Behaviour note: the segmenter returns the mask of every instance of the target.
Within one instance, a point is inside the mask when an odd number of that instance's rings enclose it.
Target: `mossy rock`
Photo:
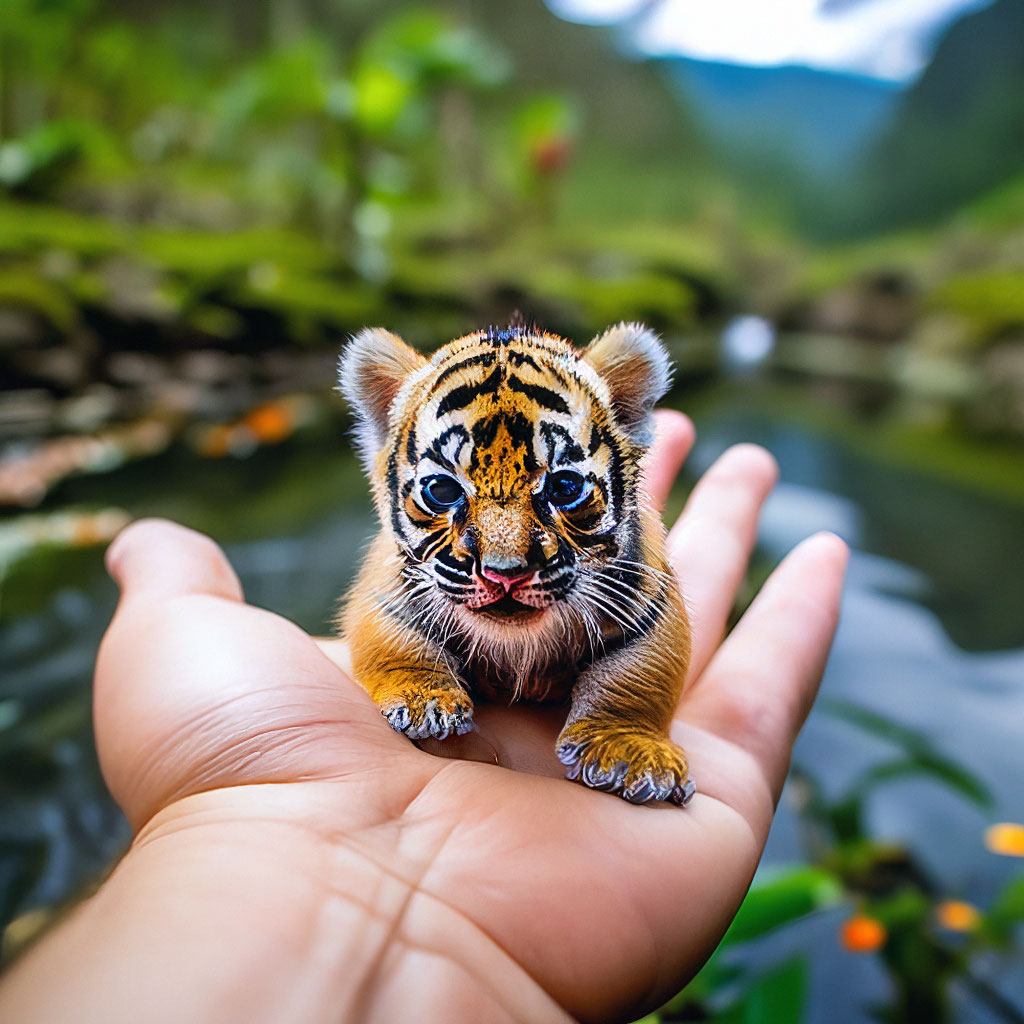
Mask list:
[[[0,267],[0,307],[12,307],[35,313],[62,332],[68,333],[77,322],[78,316],[77,306],[68,293],[62,286],[46,277],[33,268],[26,266]]]
[[[281,266],[288,267],[290,272],[325,270],[338,262],[334,256],[314,239],[296,232],[270,228],[255,228],[231,233],[219,233],[177,230],[150,230],[140,233],[139,250],[159,267],[171,272],[207,281],[235,274],[248,273],[252,268]]]
[[[441,254],[428,254],[403,252],[396,255],[389,287],[393,291],[432,301],[440,300],[459,305],[465,304],[471,296],[479,296],[492,288],[496,277],[493,256],[463,249]]]
[[[658,325],[689,325],[694,321],[695,294],[684,281],[651,273],[629,273],[621,276],[600,277],[583,274],[567,268],[540,267],[534,272],[526,272],[522,283],[525,291],[549,303],[569,305],[576,320],[595,329],[624,320],[639,320]]]
[[[326,324],[349,332],[379,318],[382,303],[380,293],[373,287],[360,282],[335,280],[319,276],[296,274],[291,269],[275,265],[264,266],[261,271],[247,276],[246,280],[230,294],[230,299],[242,307],[262,309],[282,316],[301,334],[308,336],[310,322]]]
[[[921,277],[935,249],[935,235],[925,232],[905,232],[863,242],[819,250],[812,255],[798,255],[793,257],[798,266],[791,287],[798,298],[812,298],[832,289],[844,286],[868,274],[877,274],[880,270],[903,273],[910,277]]]
[[[729,294],[739,288],[734,269],[729,266],[722,249],[721,239],[692,227],[653,224],[644,222],[614,228],[578,227],[556,230],[556,239],[563,248],[581,255],[600,258],[604,254],[614,254],[616,258],[627,260],[638,270],[646,270],[693,279],[701,282],[710,290],[721,295]]]
[[[981,229],[1002,232],[1009,226],[1024,224],[1024,176],[1020,176],[986,194],[966,207],[961,216],[964,220]]]
[[[65,250],[84,257],[108,253],[122,246],[127,232],[104,219],[82,215],[52,206],[0,201],[0,252],[17,253],[21,254],[36,251]]]
[[[948,281],[934,292],[930,298],[930,306],[960,314],[970,319],[984,336],[1007,328],[1024,324],[1024,271],[996,270],[961,276]]]

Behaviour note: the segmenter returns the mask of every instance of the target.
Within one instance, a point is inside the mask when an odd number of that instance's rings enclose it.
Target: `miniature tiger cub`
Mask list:
[[[666,737],[690,657],[690,630],[679,586],[666,559],[663,524],[639,491],[639,460],[653,439],[653,405],[669,386],[670,362],[657,337],[641,325],[622,323],[600,335],[581,351],[562,338],[524,326],[482,330],[452,341],[426,359],[386,329],[368,328],[354,337],[341,356],[339,387],[355,412],[357,440],[381,523],[340,620],[350,646],[353,671],[394,729],[413,739],[466,733],[472,728],[474,695],[506,700],[571,700],[571,708],[555,749],[570,778],[638,803],[662,799],[685,805],[694,791],[684,752]]]

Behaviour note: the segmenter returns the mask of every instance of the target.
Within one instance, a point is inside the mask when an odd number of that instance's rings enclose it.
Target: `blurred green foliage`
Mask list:
[[[788,351],[785,372],[852,375],[869,362],[880,384],[912,393],[913,410],[975,429],[1016,434],[1024,387],[1015,374],[998,404],[986,401],[988,384],[972,375],[972,365],[995,341],[1024,328],[1018,280],[1019,200],[1010,185],[968,209],[953,233],[924,229],[841,246],[811,247],[772,216],[739,219],[751,207],[717,176],[687,110],[651,66],[616,60],[604,36],[556,20],[539,4],[460,10],[347,0],[294,0],[251,9],[227,0],[207,8],[159,3],[138,9],[101,0],[5,0],[0,27],[0,305],[29,313],[50,342],[86,331],[110,345],[140,329],[162,346],[327,343],[369,321],[387,322],[426,344],[521,311],[552,329],[582,338],[617,319],[643,319],[671,335],[698,328],[712,332],[732,311],[755,311],[813,340]],[[840,357],[842,348],[879,324],[912,355],[912,374],[901,360]],[[905,312],[881,302],[869,279],[881,270],[906,290]],[[820,326],[842,342],[830,349],[812,339]]]
[[[714,1020],[720,1024],[799,1024],[803,1017],[807,986],[807,963],[805,957],[795,957],[765,971],[742,970],[728,956],[738,946],[771,935],[779,929],[836,905],[843,892],[832,875],[816,868],[804,866],[781,871],[753,886],[714,954],[686,988],[651,1018],[658,1022]]]
[[[791,784],[798,796],[808,864],[767,873],[757,879],[713,957],[679,995],[646,1020],[652,1024],[703,1021],[777,1024],[804,1020],[809,963],[803,954],[754,970],[732,954],[747,944],[776,939],[780,930],[822,915],[838,922],[837,911],[845,904],[847,923],[836,930],[836,948],[844,946],[848,954],[877,956],[892,983],[892,1001],[874,1008],[876,1018],[896,1024],[940,1024],[953,1019],[951,993],[955,985],[995,1019],[1017,1024],[1022,1014],[986,982],[983,967],[994,956],[1011,957],[1018,953],[1014,942],[1024,921],[1024,879],[1012,878],[984,912],[950,900],[907,847],[873,838],[867,823],[866,808],[881,785],[908,774],[921,776],[985,809],[992,805],[985,787],[971,774],[939,751],[925,735],[863,707],[831,700],[825,710],[895,748],[895,756],[870,765],[836,797],[828,797],[813,774],[797,767]]]
[[[623,317],[645,318],[662,327],[693,324],[699,300],[720,307],[728,286],[723,274],[710,272],[704,245],[616,248],[616,239],[555,224],[584,120],[574,97],[513,80],[513,60],[477,29],[436,10],[390,5],[377,17],[356,8],[287,6],[235,35],[229,29],[244,13],[227,5],[210,14],[168,6],[146,17],[93,0],[15,0],[0,24],[0,197],[0,303],[38,315],[57,334],[69,334],[85,319],[150,315],[158,335],[210,335],[209,342],[241,341],[259,315],[263,330],[284,342],[332,340],[369,320],[394,322],[396,309],[431,324],[433,338],[507,316],[520,305],[557,329],[586,332]]]
[[[937,307],[961,314],[980,324],[991,334],[1018,326],[1024,322],[1024,276],[1018,271],[1006,269],[964,274],[947,281],[934,293],[932,300]]]
[[[955,461],[966,481],[1020,498],[1019,451],[981,453],[966,431],[1024,437],[1024,363],[1012,370],[1005,414],[985,420],[1005,363],[985,364],[996,348],[1024,345],[1024,183],[1012,182],[972,201],[950,222],[841,245],[813,246],[771,212],[740,216],[750,205],[713,175],[691,121],[650,67],[625,63],[599,34],[558,22],[538,4],[442,8],[365,0],[287,0],[259,6],[232,0],[209,5],[78,0],[0,0],[0,313],[28,319],[27,342],[0,337],[0,365],[18,345],[46,351],[63,343],[88,353],[89,377],[53,390],[96,383],[114,351],[316,349],[367,323],[384,322],[425,346],[521,311],[578,340],[618,319],[642,319],[667,334],[685,379],[705,380],[719,368],[714,335],[729,315],[750,310],[771,319],[783,332],[769,366],[786,377],[819,386],[830,403],[863,414],[856,441],[886,457],[947,469]],[[953,982],[969,980],[986,1006],[992,999],[973,967],[980,957],[1013,951],[1024,912],[1024,884],[1011,881],[967,936],[938,930],[934,913],[943,896],[908,852],[872,837],[866,811],[877,788],[906,775],[921,776],[982,807],[988,796],[975,778],[920,735],[862,709],[835,711],[894,750],[833,797],[806,773],[798,776],[809,863],[757,881],[714,958],[655,1019],[785,1024],[801,1020],[808,989],[808,964],[798,957],[756,970],[737,967],[736,952],[844,906],[878,923],[887,938],[876,951],[896,991],[889,1018],[941,1024]],[[84,690],[31,727],[0,722],[0,758],[10,762],[87,716]],[[292,453],[293,470],[276,503],[250,502],[254,535],[279,518],[294,518],[302,479],[316,484],[319,502],[340,500]],[[28,585],[24,575],[13,579],[26,603],[44,605],[50,590]],[[901,161],[892,202],[914,191],[913,167]],[[67,551],[41,551],[68,573]],[[915,145],[936,146],[935,120]],[[881,409],[900,424],[896,433],[877,423]],[[201,488],[215,490],[220,469],[214,463]],[[49,381],[26,374],[26,390]]]

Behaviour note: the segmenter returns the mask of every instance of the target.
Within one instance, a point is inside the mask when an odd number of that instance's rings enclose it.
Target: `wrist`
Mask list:
[[[396,824],[395,865],[381,864],[359,832],[329,837],[267,807],[265,786],[230,793],[231,811],[226,815],[221,794],[204,794],[174,804],[147,825],[101,890],[16,967],[0,995],[0,1017],[53,1024],[84,1019],[217,1022],[362,1021],[565,1020],[565,1015],[522,969],[469,920],[434,897],[399,864]],[[252,816],[240,812],[239,799],[252,802]]]

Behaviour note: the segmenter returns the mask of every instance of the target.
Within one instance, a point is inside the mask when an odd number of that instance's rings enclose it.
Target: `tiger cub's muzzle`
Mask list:
[[[555,598],[548,581],[550,561],[558,554],[558,542],[541,528],[532,509],[526,504],[478,500],[468,511],[467,522],[455,551],[470,561],[472,590],[466,594],[463,603],[471,611],[482,611],[494,616],[509,617],[546,608]]]

